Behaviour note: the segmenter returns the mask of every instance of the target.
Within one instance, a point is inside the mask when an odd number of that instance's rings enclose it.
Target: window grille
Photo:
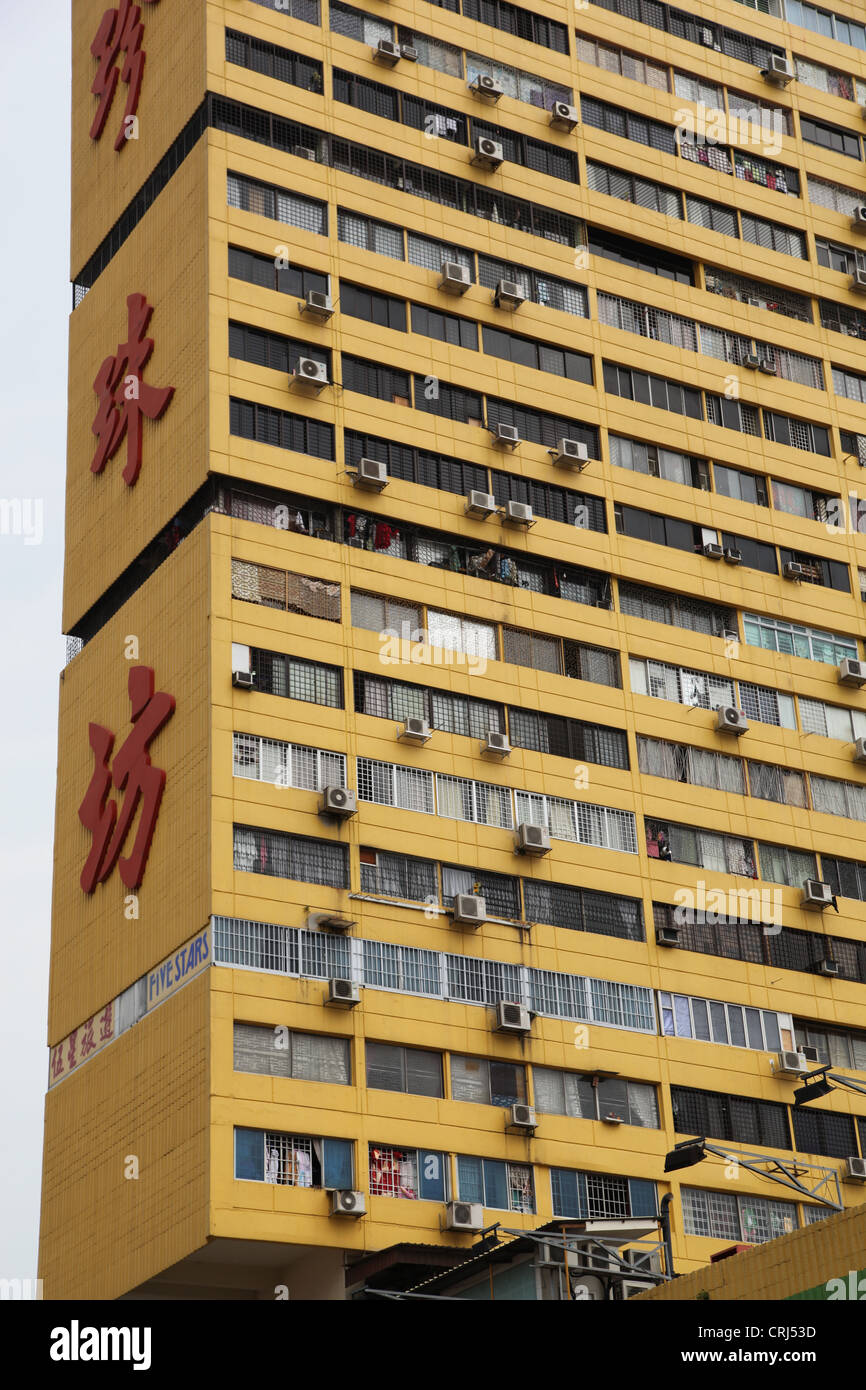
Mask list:
[[[727,632],[738,633],[737,614],[732,610],[685,596],[637,585],[627,581],[619,581],[620,606],[624,614],[712,635],[721,635]]]
[[[754,154],[746,154],[738,150],[734,154],[734,171],[737,178],[788,196],[799,196],[799,180],[795,170],[769,162]]]
[[[640,769],[642,773],[723,791],[745,794],[745,782],[742,759],[639,735],[637,741]]]
[[[686,217],[689,222],[726,236],[739,237],[736,213],[728,207],[686,194]]]
[[[739,703],[749,719],[785,728],[796,729],[793,696],[774,691],[770,688],[742,681],[738,682]]]
[[[706,267],[704,274],[705,287],[707,291],[742,303],[751,304],[799,321],[812,323],[811,303],[807,298],[774,286],[737,276],[715,267]]]
[[[525,911],[527,920],[629,940],[644,940],[642,907],[640,900],[527,878],[523,884]]]
[[[755,1144],[786,1150],[792,1149],[792,1144],[786,1105],[777,1103],[677,1086],[671,1086],[671,1099],[676,1131],[681,1134],[698,1135],[736,1143]]]
[[[489,916],[515,921],[521,919],[520,893],[519,882],[517,878],[478,869],[467,869],[450,866],[442,866],[442,902],[444,907],[451,908],[455,895],[478,893],[484,899]]]
[[[662,310],[603,292],[597,291],[598,318],[601,323],[678,347],[694,351],[698,350],[697,328],[693,320]]]
[[[320,618],[330,622],[341,622],[340,585],[244,561],[232,559],[232,597],[299,614]]]
[[[346,760],[345,755],[273,739],[235,732],[233,736],[233,770],[234,776],[271,783],[276,786],[318,791],[329,785],[346,786]]]
[[[721,705],[735,704],[734,683],[730,679],[710,673],[700,672],[649,659],[630,658],[631,686],[634,693],[674,701],[687,706],[714,709]]]
[[[808,809],[808,801],[805,774],[779,766],[754,762],[749,759],[748,763],[749,787],[750,795],[756,798],[768,800],[780,804]]]
[[[591,191],[602,193],[658,213],[683,220],[682,195],[674,188],[646,179],[628,174],[624,171],[587,159],[587,185]]]
[[[308,231],[323,235],[327,235],[327,204],[229,171],[228,178],[228,206],[259,215]]]
[[[687,1234],[707,1236],[720,1240],[758,1244],[797,1229],[797,1207],[792,1203],[776,1201],[761,1197],[743,1196],[682,1187],[681,1191],[683,1206],[684,1228]]]
[[[251,665],[256,677],[257,688],[264,693],[272,694],[311,703],[321,704],[333,708],[343,708],[342,689],[342,671],[338,668],[330,667],[277,653],[251,648]]]
[[[866,787],[859,784],[825,777],[813,773],[809,775],[812,792],[813,809],[817,812],[841,816],[860,821],[866,820]]]
[[[387,851],[361,850],[361,890],[366,893],[424,902],[431,899],[438,900],[438,879],[436,866],[432,861]]]
[[[338,209],[338,239],[344,243],[398,260],[404,260],[403,229],[344,209]]]
[[[348,863],[348,847],[340,844],[271,831],[236,825],[234,829],[234,868],[239,871],[262,874],[340,888],[349,888]]]
[[[688,161],[710,168],[717,172],[729,175],[734,171],[729,151],[723,146],[706,143],[700,143],[686,132],[680,131],[679,150],[680,156]]]
[[[763,615],[744,614],[744,637],[747,644],[830,664],[837,665],[846,657],[858,659],[857,643],[855,639],[797,625]]]
[[[544,826],[552,837],[628,853],[638,853],[634,813],[597,805],[521,791],[515,791],[515,805],[518,822]]]
[[[415,768],[395,765],[359,757],[357,761],[358,785],[358,796],[361,800],[429,814],[434,814],[433,778],[431,773]]]
[[[399,42],[414,47],[418,55],[417,61],[421,65],[450,76],[462,78],[464,74],[463,51],[443,40],[424,35],[400,25],[399,30]]]
[[[513,824],[510,789],[465,778],[436,773],[436,800],[437,812],[440,816],[479,823],[502,828],[511,828]]]
[[[369,15],[359,10],[342,3],[338,0],[332,0],[329,9],[330,28],[334,32],[343,36],[375,47],[381,39],[394,39],[393,27],[390,23]]]
[[[742,236],[744,240],[778,253],[801,259],[807,259],[808,255],[805,234],[777,223],[742,212],[740,215]]]
[[[758,847],[763,879],[793,887],[801,888],[806,879],[815,879],[819,877],[816,856],[812,853],[792,849],[788,847],[761,843]]]

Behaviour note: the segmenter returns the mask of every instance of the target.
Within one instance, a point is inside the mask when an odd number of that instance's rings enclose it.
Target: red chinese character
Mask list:
[[[63,1056],[63,1045],[61,1043],[52,1050],[51,1063],[51,1074],[54,1079],[59,1078],[62,1074],[64,1069]]]
[[[110,1040],[113,1035],[113,1006],[110,1002],[103,1012],[100,1018],[100,1028],[99,1041],[101,1042]]]
[[[154,693],[154,671],[141,665],[130,670],[128,685],[133,729],[116,755],[110,771],[107,763],[116,738],[110,730],[93,723],[89,724],[89,739],[96,761],[91,781],[78,812],[79,820],[93,835],[92,847],[80,878],[81,886],[86,893],[92,893],[98,883],[107,881],[116,864],[140,802],[142,806],[138,830],[131,855],[119,862],[120,877],[129,889],[137,888],[142,881],[166,780],[166,772],[152,766],[148,750],[151,741],[170,719],[176,706],[174,697],[164,692]],[[114,788],[125,792],[119,818],[115,802],[107,798],[113,781]]]
[[[89,133],[92,139],[100,140],[115,97],[118,81],[122,80],[128,87],[127,101],[121,126],[114,145],[116,151],[123,149],[128,139],[128,121],[136,114],[141,91],[146,55],[141,46],[144,33],[140,6],[129,0],[121,0],[117,9],[109,9],[104,13],[90,51],[99,64],[91,89],[100,101]],[[125,55],[122,69],[116,65],[121,54]],[[145,4],[158,3],[158,0],[140,0]]]
[[[73,1069],[77,1065],[75,1055],[76,1043],[78,1030],[76,1028],[69,1037],[68,1042],[68,1049],[67,1064],[69,1069]]]
[[[106,357],[93,384],[100,403],[91,430],[100,441],[90,467],[93,474],[101,473],[107,462],[115,456],[125,435],[127,439],[127,462],[121,477],[130,486],[134,485],[140,472],[142,457],[142,419],[159,420],[174,395],[174,387],[156,388],[143,383],[142,376],[154,348],[154,340],[144,336],[154,310],[144,295],[134,294],[127,297],[128,317],[128,340],[118,346],[116,355]]]
[[[94,1025],[95,1019],[91,1018],[81,1027],[81,1059],[83,1060],[95,1049],[96,1045],[94,1037]]]

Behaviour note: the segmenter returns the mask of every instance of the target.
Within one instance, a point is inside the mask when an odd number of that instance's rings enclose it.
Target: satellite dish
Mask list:
[[[605,1297],[604,1287],[601,1279],[595,1275],[584,1275],[572,1282],[572,1297],[577,1301],[602,1301]]]

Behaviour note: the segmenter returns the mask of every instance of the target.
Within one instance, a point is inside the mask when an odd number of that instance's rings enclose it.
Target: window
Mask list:
[[[554,1215],[581,1220],[598,1219],[654,1218],[657,1214],[657,1198],[655,1182],[642,1179],[633,1179],[605,1174],[551,1168],[550,1172]]]
[[[330,424],[289,412],[234,398],[230,398],[230,431],[231,435],[316,457],[331,460],[335,458],[334,429]]]
[[[324,365],[331,377],[331,353],[316,346],[255,327],[235,322],[229,322],[229,353],[230,357],[284,373],[296,371],[300,357],[308,357]]]
[[[790,729],[797,729],[793,697],[762,686],[740,681],[738,684],[740,705],[749,719]]]
[[[818,121],[801,113],[800,118],[800,132],[804,141],[815,144],[826,150],[856,159],[863,159],[859,136],[837,127]]]
[[[457,1177],[459,1200],[472,1203],[480,1203],[484,1208],[530,1214],[535,1212],[535,1200],[532,1167],[529,1165],[457,1155]]]
[[[629,267],[689,285],[694,284],[694,269],[692,261],[632,239],[618,236],[608,231],[593,227],[586,227],[587,247],[589,252]],[[670,215],[681,216],[681,209]]]
[[[845,658],[858,659],[857,643],[855,639],[797,625],[762,615],[743,614],[745,643],[807,659],[837,665]]]
[[[509,97],[549,111],[557,100],[571,104],[573,99],[572,89],[556,83],[549,79],[521,71],[502,62],[474,53],[466,52],[466,82],[471,83],[481,74],[492,76],[498,82]]]
[[[605,194],[649,210],[683,220],[682,195],[674,188],[588,159],[586,163],[587,175],[587,187],[592,191]]]
[[[786,1028],[790,1037],[792,1030],[791,1016],[770,1011],[659,991],[658,996],[662,1036],[687,1037],[702,1041],[757,1050],[778,1051],[781,1047],[781,1029]]]
[[[369,1149],[369,1180],[371,1196],[383,1196],[414,1200],[426,1200],[444,1202],[447,1198],[447,1165],[445,1155],[437,1152],[370,1144]]]
[[[621,610],[627,616],[637,617],[711,635],[738,634],[738,625],[736,612],[701,600],[638,585],[620,580],[618,585]]]
[[[779,766],[748,761],[749,787],[750,794],[754,797],[776,802],[780,804],[808,809],[808,802],[805,777],[803,773]]]
[[[594,725],[560,716],[548,715],[540,712],[511,707],[509,709],[509,731],[513,746],[628,770],[629,765],[627,737],[624,731],[606,726]]]
[[[739,236],[736,211],[724,205],[686,194],[686,217],[689,222],[720,234],[735,238]]]
[[[659,1121],[656,1091],[653,1085],[630,1081],[617,1077],[598,1077],[534,1066],[533,1071],[534,1106],[539,1112],[564,1115],[587,1119],[616,1119],[622,1122],[643,1127],[659,1128]]]
[[[818,1064],[855,1070],[866,1071],[866,1034],[845,1030],[832,1030],[825,1027],[816,1027],[811,1024],[796,1022],[796,1045],[798,1049],[806,1045],[818,1049],[819,1059]]]
[[[227,196],[228,206],[259,215],[293,226],[322,235],[327,235],[327,204],[229,171],[228,176]]]
[[[338,240],[356,247],[399,260],[404,260],[403,232],[401,228],[343,209],[338,209]]]
[[[733,680],[710,673],[698,672],[650,659],[630,658],[630,680],[633,693],[674,701],[685,705],[707,709],[714,709],[722,705],[731,705],[736,703]]]
[[[765,410],[763,414],[766,437],[777,443],[827,456],[832,456],[829,430],[822,426]]]
[[[282,1026],[272,1027],[234,1022],[234,1070],[258,1074],[346,1085],[351,1084],[350,1063],[350,1045],[347,1039],[291,1031]]]
[[[608,439],[611,464],[625,469],[704,490],[709,490],[709,465],[705,460],[626,437],[609,434]]]
[[[430,814],[434,813],[433,782],[432,773],[420,769],[400,766],[359,757],[357,761],[358,789],[358,799],[365,801]]]
[[[411,304],[411,326],[413,332],[456,346],[474,350],[478,350],[478,328],[475,322],[457,315],[432,309],[422,305]]]
[[[320,14],[318,0],[252,0],[252,3],[258,4],[269,9],[302,21],[316,25],[320,24]]]
[[[860,784],[833,779],[810,773],[810,783],[812,791],[812,804],[815,811],[861,821],[866,820],[866,788]]]
[[[234,868],[240,871],[284,878],[338,888],[349,888],[348,847],[342,844],[236,825],[234,829]]]
[[[754,845],[751,840],[645,818],[646,851],[649,857],[669,862],[690,864],[715,871],[753,878],[757,876]]]
[[[649,338],[693,351],[699,350],[696,326],[693,320],[598,290],[597,294],[598,316],[601,323]]]
[[[704,283],[707,291],[743,303],[751,304],[802,322],[812,323],[811,300],[790,291],[732,274],[715,267],[706,266],[704,272]]]
[[[866,736],[866,711],[835,706],[825,702],[800,696],[799,701],[800,718],[803,731],[817,734],[821,736],[851,742],[857,738]]]
[[[442,865],[442,903],[447,908],[451,908],[456,894],[478,894],[484,898],[488,916],[514,921],[522,919],[519,880],[515,877],[482,870]]]
[[[713,468],[713,474],[716,491],[725,496],[762,506],[768,506],[766,480],[760,475],[750,473],[716,463]]]
[[[740,758],[639,735],[637,739],[639,766],[642,773],[690,784],[740,794],[745,794],[745,781],[742,762]]]
[[[795,850],[789,847],[761,843],[759,848],[761,875],[764,879],[791,887],[801,888],[806,879],[815,879],[819,877],[816,856],[812,853]]]
[[[515,790],[515,803],[518,822],[544,826],[552,837],[628,853],[637,853],[634,813],[586,803]]]
[[[258,736],[234,732],[233,737],[233,776],[270,783],[278,787],[290,787],[320,792],[327,785],[346,786],[346,755]]]
[[[434,1097],[443,1097],[442,1060],[439,1052],[366,1041],[366,1085],[371,1088]]]
[[[353,1146],[350,1141],[312,1138],[236,1127],[234,1131],[235,1145],[234,1178],[292,1186],[337,1189],[351,1189],[353,1185]]]
[[[581,115],[583,124],[603,130],[605,133],[641,143],[662,152],[675,155],[677,151],[676,137],[672,128],[657,121],[651,120],[630,111],[584,95],[581,99]]]
[[[329,7],[330,25],[331,30],[341,35],[364,43],[372,47],[376,46],[380,39],[394,39],[393,28],[391,24],[344,4],[339,0],[333,0]]]
[[[737,1143],[754,1144],[786,1150],[791,1148],[791,1137],[788,1122],[786,1105],[777,1103],[677,1086],[671,1086],[671,1098],[676,1131],[681,1134],[704,1136]]]
[[[493,290],[501,280],[510,280],[520,285],[521,291],[527,299],[540,305],[585,318],[589,316],[588,297],[586,289],[581,285],[569,281],[561,280],[516,264],[495,259],[486,255],[478,254],[478,269],[479,285]]]
[[[446,732],[482,739],[491,730],[505,732],[504,709],[499,704],[381,677],[356,671],[354,677],[355,707],[358,712],[378,717],[399,720],[409,717],[426,718],[432,727]]]
[[[605,360],[603,365],[605,390],[610,394],[697,419],[704,419],[701,391],[671,380],[624,367]]]
[[[629,537],[663,545],[693,553],[700,551],[705,536],[704,529],[693,524],[622,504],[615,504],[614,510],[617,533]]]
[[[513,825],[510,788],[459,777],[436,773],[436,803],[438,816],[474,822],[508,829]]]
[[[734,151],[734,172],[737,178],[753,183],[784,195],[798,197],[800,192],[798,175],[795,169],[768,161],[756,155],[747,155],[739,151]]]
[[[475,277],[474,253],[465,249],[409,231],[407,235],[407,258],[409,263],[439,273],[444,262],[449,261],[461,264],[469,271],[470,279],[474,281]]]
[[[604,70],[665,92],[671,90],[668,66],[645,59],[623,49],[577,33],[577,56],[580,61],[589,63]],[[677,88],[677,95],[687,95]]]
[[[311,291],[327,294],[329,287],[329,275],[296,266],[278,269],[273,257],[263,256],[236,246],[229,246],[228,251],[229,276],[269,289],[273,289],[288,295],[303,298]]]
[[[502,145],[505,159],[547,176],[578,183],[578,168],[576,156],[568,150],[479,119],[475,116],[472,120],[472,133],[475,138],[482,136],[496,141]]]
[[[858,1150],[855,1120],[850,1115],[818,1110],[811,1106],[801,1108],[791,1107],[796,1150],[803,1153],[840,1158],[857,1155]]]
[[[435,609],[427,608],[427,639],[431,645],[462,653],[468,656],[481,656],[495,660],[497,656],[496,628],[494,624],[462,617]]]
[[[798,1229],[796,1204],[761,1197],[745,1196],[683,1187],[681,1191],[685,1233],[731,1242],[762,1243]]]
[[[498,357],[516,364],[559,375],[568,379],[591,385],[593,380],[591,357],[584,354],[552,347],[518,335],[485,325],[483,329],[484,353]]]
[[[351,619],[353,626],[377,632],[393,631],[400,635],[404,635],[404,624],[407,629],[405,635],[409,638],[420,629],[423,621],[421,610],[418,606],[404,602],[353,589],[351,593]]]
[[[829,516],[828,503],[838,501],[829,496],[788,482],[783,482],[773,479],[771,485],[774,508],[789,514],[800,516],[805,518],[827,522]]]
[[[226,61],[315,93],[322,93],[322,64],[305,56],[234,30],[226,29]]]
[[[396,297],[364,288],[341,280],[340,285],[340,306],[344,314],[399,331],[406,332],[406,308],[405,301]]]
[[[375,363],[362,360],[344,353],[342,359],[344,389],[388,402],[407,405],[411,404],[409,377],[408,373]]]
[[[519,1064],[489,1059],[451,1055],[451,1097],[455,1100],[506,1107],[526,1101],[525,1068]]]
[[[514,5],[505,0],[462,0],[462,12],[464,16],[565,55],[569,52],[567,27],[563,24],[546,18],[520,6]]]
[[[414,379],[415,390],[414,403],[416,409],[464,423],[481,425],[483,421],[482,397],[477,393],[445,382],[436,377],[424,377],[417,374]]]
[[[585,931],[632,940],[644,940],[642,905],[640,900],[573,886],[526,878],[523,883],[525,913],[528,921],[546,923],[572,930]]]
[[[706,396],[707,418],[710,423],[722,427],[760,438],[761,434],[759,411],[757,407],[738,400],[714,395],[708,392]]]
[[[232,597],[239,600],[339,623],[341,619],[340,585],[250,562],[232,559]]]
[[[516,427],[520,439],[553,447],[560,438],[568,438],[586,444],[590,459],[601,459],[599,434],[597,428],[573,419],[558,416],[487,396],[488,428],[500,423]]]
[[[360,848],[361,892],[420,902],[438,901],[439,894],[437,868],[433,861],[382,850]]]
[[[807,259],[808,255],[805,234],[781,224],[741,212],[740,218],[742,238],[765,249],[800,259]]]
[[[342,672],[339,668],[259,649],[250,648],[251,666],[256,678],[256,688],[261,692],[328,706],[332,708],[343,708],[342,685]]]

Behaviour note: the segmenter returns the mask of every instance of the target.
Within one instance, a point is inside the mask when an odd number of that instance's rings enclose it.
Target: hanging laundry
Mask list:
[[[381,521],[376,523],[374,535],[374,548],[377,550],[385,550],[389,549],[392,543],[393,536],[391,524]]]

